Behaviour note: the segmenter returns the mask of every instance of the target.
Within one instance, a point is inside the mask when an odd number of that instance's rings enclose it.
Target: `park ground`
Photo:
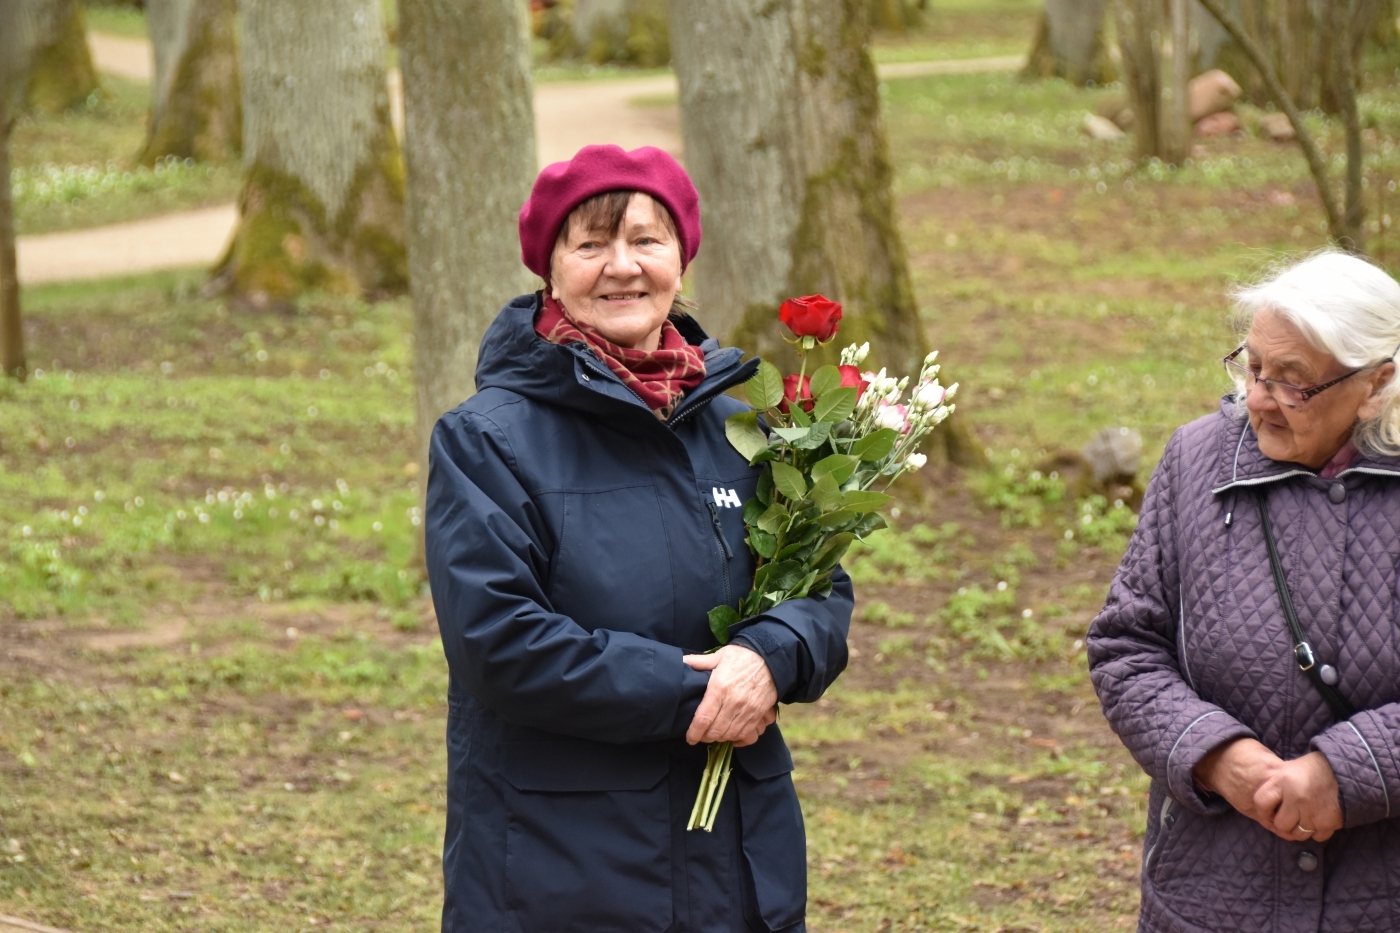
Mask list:
[[[444,784],[445,672],[432,615],[413,561],[419,482],[413,462],[411,312],[405,299],[368,303],[314,295],[288,308],[252,309],[201,297],[202,273],[187,271],[25,290],[32,379],[0,385],[0,911],[79,931],[429,930],[437,920]],[[1082,641],[1135,522],[1129,504],[1076,494],[1063,458],[1104,427],[1135,427],[1145,439],[1144,478],[1175,426],[1213,410],[1226,385],[1217,360],[1232,347],[1228,289],[1274,261],[1324,246],[1318,198],[1297,152],[1253,137],[1203,140],[1184,169],[1132,164],[1129,142],[1090,142],[1077,126],[1106,93],[994,74],[918,78],[883,85],[901,219],[926,328],[961,390],[957,403],[993,462],[988,472],[930,469],[908,484],[892,527],[848,561],[860,597],[848,672],[820,703],[782,710],[808,826],[813,931],[1086,931],[1133,927],[1147,781],[1106,726],[1089,684]],[[28,127],[15,155],[18,169],[107,161],[108,136],[75,131],[78,120],[109,121],[115,134],[142,117],[142,91],[110,82],[115,94],[83,113]],[[1385,261],[1400,115],[1394,64],[1377,63],[1365,100],[1373,252]],[[965,28],[884,43],[883,48],[1001,54],[1030,39],[1032,3],[1007,1],[969,15]],[[74,209],[112,220],[146,208],[114,186]],[[183,167],[150,193],[183,207]],[[40,229],[51,215],[21,202],[21,231]],[[1330,152],[1340,148],[1338,127],[1315,119]]]

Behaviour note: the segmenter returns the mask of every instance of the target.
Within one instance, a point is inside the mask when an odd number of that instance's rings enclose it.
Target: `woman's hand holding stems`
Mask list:
[[[1199,787],[1223,797],[1238,811],[1285,840],[1324,842],[1344,826],[1337,781],[1328,761],[1321,752],[1313,752],[1291,761],[1284,761],[1257,740],[1245,738],[1225,743],[1209,752],[1195,767],[1193,774]],[[1302,832],[1300,826],[1313,832]]]
[[[765,729],[776,721],[777,690],[767,664],[759,654],[741,645],[731,643],[710,654],[686,655],[682,660],[694,670],[711,672],[705,694],[686,735],[688,744],[732,742],[737,748],[755,744]]]

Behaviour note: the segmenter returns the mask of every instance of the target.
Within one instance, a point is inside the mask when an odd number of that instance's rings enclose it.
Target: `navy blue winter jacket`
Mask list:
[[[515,931],[522,933],[803,930],[806,894],[805,837],[786,746],[777,725],[735,755],[736,765],[714,834],[684,830],[706,757],[683,739],[709,678],[683,664],[682,655],[714,647],[705,614],[720,603],[735,605],[751,584],[753,565],[745,544],[741,505],[753,494],[758,474],[724,439],[724,419],[745,406],[723,394],[755,371],[738,349],[723,349],[688,318],[676,322],[688,341],[705,349],[707,376],[663,423],[583,345],[559,346],[540,339],[533,328],[539,297],[526,295],[505,306],[482,342],[474,397],[441,418],[431,440],[426,533],[429,576],[450,672],[444,932]],[[839,571],[830,597],[789,601],[751,623],[737,639],[765,657],[784,703],[816,701],[844,668],[853,598],[849,579]]]

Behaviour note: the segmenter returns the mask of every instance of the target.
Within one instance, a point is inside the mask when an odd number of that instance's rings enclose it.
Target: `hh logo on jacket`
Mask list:
[[[712,494],[716,505],[724,508],[742,507],[742,503],[738,495],[737,490],[731,489],[727,490],[717,487],[712,487]]]

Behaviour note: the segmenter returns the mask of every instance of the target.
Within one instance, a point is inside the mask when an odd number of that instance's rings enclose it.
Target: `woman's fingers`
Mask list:
[[[688,654],[683,657],[683,662],[694,670],[703,671],[710,671],[715,669],[721,662],[718,654]]]
[[[706,693],[687,733],[689,743],[733,741],[738,745],[753,744],[774,719],[773,708],[777,701],[776,690],[766,664],[758,654],[740,646],[726,646],[713,654],[705,656],[687,656],[685,661],[695,669],[705,669],[691,662],[692,658],[714,659]]]

